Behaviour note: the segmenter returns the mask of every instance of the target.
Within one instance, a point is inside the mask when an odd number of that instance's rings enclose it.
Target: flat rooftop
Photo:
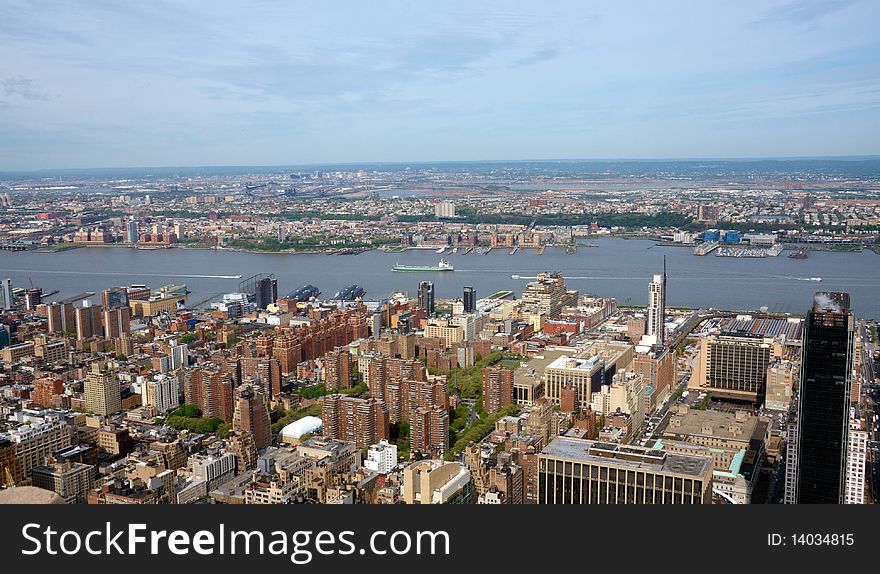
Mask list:
[[[672,439],[683,439],[689,436],[709,436],[727,439],[733,439],[747,442],[759,434],[766,432],[766,423],[761,425],[762,419],[751,414],[740,411],[741,414],[711,410],[688,409],[684,414],[673,412],[662,430],[662,436]]]
[[[599,360],[597,357],[581,358],[562,355],[545,367],[548,369],[564,369],[591,372]]]
[[[782,336],[788,341],[800,341],[803,337],[803,321],[799,318],[784,319],[780,318],[755,317],[745,315],[723,320],[720,325],[721,333],[729,335],[748,335],[766,338],[776,338]]]
[[[555,438],[545,447],[540,456],[559,458],[576,462],[593,463],[625,469],[677,474],[700,478],[706,475],[712,463],[711,457],[682,455],[638,446],[613,444],[560,436]]]
[[[567,351],[561,350],[545,350],[540,356],[534,357],[528,360],[525,366],[518,367],[514,372],[514,384],[523,385],[534,385],[538,383],[548,365],[563,356],[569,356],[576,352],[575,348]],[[528,374],[530,370],[534,370],[534,377]]]

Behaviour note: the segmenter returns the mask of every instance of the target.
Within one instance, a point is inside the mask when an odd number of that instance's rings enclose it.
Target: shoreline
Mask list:
[[[374,251],[386,253],[402,253],[410,251],[436,251],[436,247],[425,247],[411,246],[394,249],[384,249],[380,247],[364,248],[301,250],[292,249],[286,250],[265,250],[230,247],[188,246],[181,244],[173,244],[166,246],[137,247],[127,244],[103,243],[65,245],[59,248],[43,247],[20,251],[26,253],[53,254],[82,248],[117,249],[135,249],[141,251],[155,251],[173,249],[200,251],[224,251],[240,253],[278,255],[357,255]],[[782,243],[786,250],[801,250],[840,253],[861,253],[868,250],[880,256],[880,245],[872,244],[838,245]],[[604,235],[594,239],[617,239],[629,241],[650,241],[659,247],[687,248],[692,249],[696,244],[683,244],[660,240],[654,237],[623,235]],[[539,249],[567,249],[566,245],[546,245]],[[577,243],[577,247],[596,248],[601,246],[593,243]],[[516,250],[528,251],[537,249],[532,247],[520,247]],[[502,251],[509,248],[494,248]]]

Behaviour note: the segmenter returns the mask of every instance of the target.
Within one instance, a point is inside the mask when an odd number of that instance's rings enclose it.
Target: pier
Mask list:
[[[95,292],[88,291],[90,292],[83,292],[71,297],[66,298],[59,302],[65,304],[69,304],[78,302],[91,297],[95,295]]]
[[[694,248],[694,255],[700,256],[704,256],[719,248],[721,243],[715,242],[709,242],[701,244]]]

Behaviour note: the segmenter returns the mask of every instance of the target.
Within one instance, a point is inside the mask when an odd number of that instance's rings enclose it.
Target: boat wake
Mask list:
[[[564,276],[565,281],[574,280],[617,280],[615,279],[633,280],[644,279],[644,277],[634,277],[612,276]],[[515,279],[534,280],[538,278],[537,276],[530,276],[513,274],[510,278]]]
[[[819,277],[806,277],[784,276],[775,276],[775,278],[782,279],[794,280],[798,281],[817,282],[821,282],[823,278]]]

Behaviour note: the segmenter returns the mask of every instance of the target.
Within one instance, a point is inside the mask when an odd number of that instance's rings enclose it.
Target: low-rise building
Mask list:
[[[648,448],[601,443],[577,438],[557,437],[538,455],[538,504],[708,504],[712,502],[712,481],[713,461],[712,457],[684,455]]]
[[[433,459],[427,459],[412,463],[404,470],[403,491],[403,499],[406,504],[468,504],[473,503],[474,494],[471,479],[471,472],[463,465],[456,462],[449,462]]]

